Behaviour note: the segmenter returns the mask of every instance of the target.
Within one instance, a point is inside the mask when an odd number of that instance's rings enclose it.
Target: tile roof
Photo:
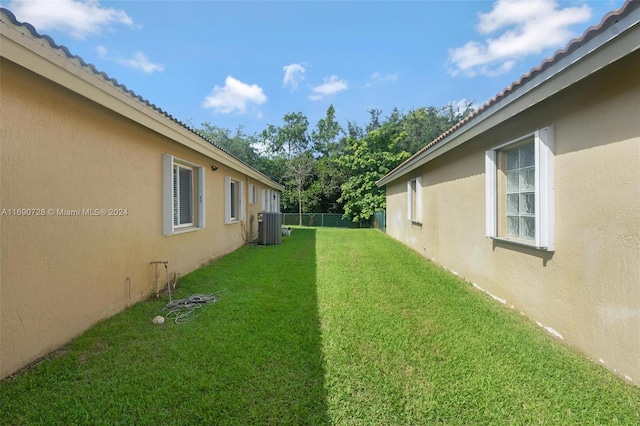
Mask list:
[[[640,7],[640,0],[627,0],[622,7],[605,15],[599,24],[589,27],[581,36],[570,41],[565,48],[557,51],[549,58],[545,59],[540,65],[531,69],[528,73],[521,76],[519,80],[513,83],[462,120],[422,148],[409,158],[388,173],[381,180],[397,171],[445,139],[453,134],[459,129],[472,120],[481,115],[491,107],[510,95],[536,77],[598,35],[616,23],[621,19]]]
[[[262,175],[270,180],[272,179],[257,170],[211,140],[200,133],[195,129],[182,122],[157,106],[120,83],[115,79],[110,77],[104,72],[98,70],[93,64],[85,62],[83,58],[77,55],[73,55],[66,46],[58,45],[50,36],[39,34],[32,24],[19,22],[11,11],[5,8],[0,7],[0,12],[8,17],[8,18],[14,26],[26,28],[32,36],[37,39],[46,41],[52,49],[62,51],[69,60],[77,60],[83,68],[88,68],[95,75],[110,83],[116,88],[133,98],[175,123],[192,133],[201,139],[234,158],[238,161]],[[0,23],[4,19],[0,15]]]

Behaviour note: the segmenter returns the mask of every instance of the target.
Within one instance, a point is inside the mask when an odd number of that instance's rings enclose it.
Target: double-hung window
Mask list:
[[[414,223],[422,223],[422,177],[418,177],[407,182],[408,205],[407,203],[408,220]]]
[[[193,169],[179,164],[173,164],[173,223],[174,227],[193,226],[194,220],[194,188]]]
[[[163,235],[170,235],[182,231],[204,227],[204,169],[197,165],[177,158],[170,155],[163,155]]]
[[[486,236],[493,238],[508,241],[550,251],[554,250],[555,217],[554,158],[554,138],[553,127],[547,127],[491,149],[485,153],[486,190]]]
[[[227,176],[225,179],[225,223],[229,224],[234,222],[243,221],[243,209],[244,211],[243,202],[243,182]]]

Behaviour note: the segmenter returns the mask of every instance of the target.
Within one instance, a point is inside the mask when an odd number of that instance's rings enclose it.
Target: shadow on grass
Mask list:
[[[265,424],[324,424],[328,422],[316,284],[315,229],[296,229],[290,238],[284,236],[282,245],[246,247],[200,272],[215,271],[229,276],[216,278],[224,290],[215,325],[222,327],[210,350],[214,351],[213,362],[225,361],[226,365],[216,375],[216,379],[227,384],[220,389],[227,400],[224,407],[216,407],[230,413],[230,423]]]
[[[0,424],[303,424],[308,425],[328,423],[327,407],[316,284],[315,229],[297,229],[278,246],[246,246],[182,278],[174,299],[201,293],[215,293],[222,296],[218,303],[204,307],[194,320],[186,324],[166,323],[162,326],[151,326],[150,319],[161,313],[166,300],[154,300],[136,305],[126,311],[98,324],[67,346],[64,353],[48,357],[33,368],[11,379],[0,382]]]

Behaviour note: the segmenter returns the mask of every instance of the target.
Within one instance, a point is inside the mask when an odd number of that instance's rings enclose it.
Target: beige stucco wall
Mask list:
[[[65,343],[97,321],[113,314],[151,294],[155,275],[151,261],[169,260],[169,274],[184,274],[245,244],[249,223],[224,224],[224,177],[228,176],[243,181],[246,201],[249,182],[258,185],[261,193],[265,185],[245,175],[61,87],[3,58],[0,73],[0,209],[6,213],[0,217],[0,379]],[[162,218],[162,154],[169,154],[205,167],[206,228],[195,231],[163,237]],[[49,213],[48,209],[127,209],[124,216],[62,216]],[[44,209],[44,216],[15,216],[12,209]],[[249,206],[247,220],[261,205]],[[210,170],[213,164],[220,168],[216,171]]]
[[[433,261],[457,273],[526,315],[579,351],[636,384],[640,383],[640,117],[640,55],[636,52],[570,88],[489,130],[387,185],[387,232]],[[556,251],[548,252],[495,241],[485,237],[485,194],[484,151],[535,130],[550,125],[555,127],[555,185]],[[423,226],[412,224],[407,220],[406,181],[422,175]]]

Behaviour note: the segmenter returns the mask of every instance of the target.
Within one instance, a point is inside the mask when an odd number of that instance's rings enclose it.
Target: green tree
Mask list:
[[[456,108],[452,103],[441,108],[424,107],[413,110],[405,115],[395,108],[381,125],[379,120],[380,110],[369,110],[370,121],[364,132],[356,125],[349,122],[349,128],[345,155],[339,160],[341,165],[347,174],[347,179],[341,187],[342,194],[338,201],[344,205],[344,215],[355,221],[370,219],[377,210],[385,207],[385,190],[375,186],[375,182],[420,149],[443,133],[474,110],[470,101],[460,109]]]
[[[204,122],[198,132],[216,145],[247,164],[259,170],[262,164],[260,155],[254,146],[258,139],[253,135],[248,135],[244,130],[242,125],[238,126],[234,134],[228,129]]]
[[[365,132],[368,133],[379,128],[381,124],[380,123],[380,116],[382,113],[382,111],[378,109],[371,109],[366,111],[370,114],[370,120],[368,124],[365,129]],[[394,109],[394,112],[397,112],[397,109]]]
[[[338,147],[337,139],[339,135],[344,133],[344,131],[335,119],[335,108],[331,104],[327,110],[325,118],[319,120],[311,134],[311,139],[313,143],[313,148],[315,152],[322,156],[330,156]]]
[[[303,194],[307,186],[308,180],[313,174],[314,160],[311,152],[307,151],[299,154],[289,159],[287,166],[287,172],[285,176],[290,182],[298,203],[299,225],[302,225],[303,199]]]
[[[319,120],[311,135],[315,154],[315,160],[314,175],[306,192],[305,202],[307,211],[312,211],[342,213],[342,207],[338,200],[341,194],[341,186],[346,177],[342,168],[337,160],[344,152],[345,132],[336,120],[334,106],[330,105],[327,110],[325,117]]]
[[[356,122],[347,120],[347,125],[347,133],[346,131],[347,136],[354,139],[358,139],[362,138],[365,134],[365,132]]]
[[[310,150],[310,138],[308,134],[308,119],[302,112],[285,114],[282,126],[276,126],[271,124],[260,134],[260,138],[267,147],[274,165],[278,167],[278,172],[282,172],[282,181],[286,187],[281,199],[283,210],[298,211],[301,216],[302,211],[304,191],[309,177],[313,174],[313,157]]]
[[[324,156],[317,159],[315,163],[314,176],[307,191],[308,192],[307,203],[307,211],[312,211],[332,213],[344,213],[342,204],[339,200],[342,194],[342,185],[347,179],[347,175],[344,168],[339,160],[344,150],[340,154],[336,153],[330,156]]]
[[[283,184],[285,181],[285,177],[287,164],[287,160],[283,155],[277,156],[273,156],[261,155],[257,169],[270,178],[275,181]]]
[[[392,119],[376,129],[369,132],[361,139],[347,138],[346,153],[339,160],[348,175],[347,180],[341,186],[342,194],[339,200],[344,205],[344,215],[353,221],[370,220],[376,211],[385,207],[385,192],[383,188],[378,188],[375,182],[411,155],[400,148],[405,142],[407,135],[394,117]]]
[[[309,148],[310,138],[308,134],[308,129],[309,125],[307,117],[301,112],[285,114],[283,118],[283,125],[278,127],[270,124],[260,133],[260,137],[267,146],[270,152],[276,155],[281,154],[285,155],[288,159],[300,153],[305,151]]]
[[[440,108],[432,107],[422,107],[409,111],[402,119],[402,125],[407,134],[407,138],[402,149],[413,154],[430,142],[434,140],[445,132],[467,115],[473,111],[473,106],[471,102],[466,102],[462,108],[455,108],[453,104],[448,104]]]

